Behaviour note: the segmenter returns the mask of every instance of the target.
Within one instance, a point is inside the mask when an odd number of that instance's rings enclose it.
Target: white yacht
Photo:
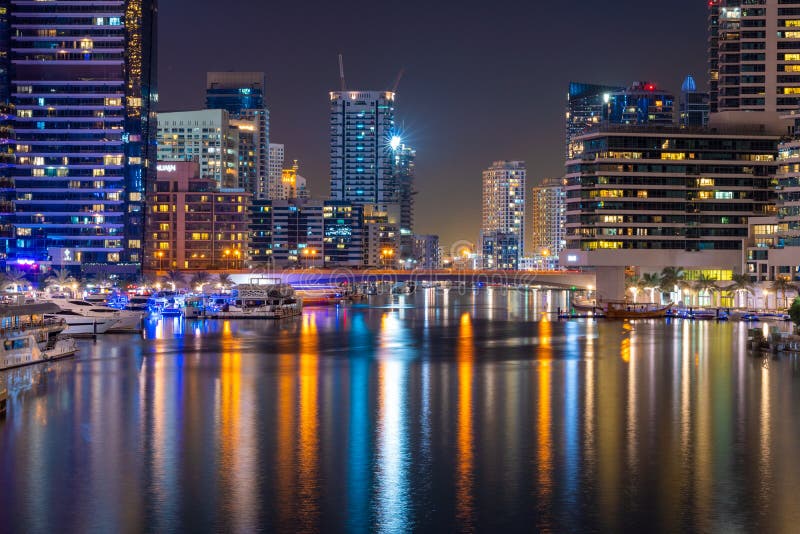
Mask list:
[[[117,309],[80,300],[55,298],[51,300],[61,308],[59,312],[51,315],[65,319],[68,325],[67,334],[74,335],[89,335],[111,333],[140,332],[143,314],[139,312]]]
[[[249,284],[241,284],[236,287],[237,295],[232,303],[227,302],[220,308],[207,312],[206,316],[212,318],[243,319],[277,319],[301,315],[303,308],[303,299],[297,296],[294,290],[290,285],[281,283],[280,279],[256,278],[251,280]]]
[[[21,304],[0,306],[0,370],[73,356],[77,351],[77,345],[74,339],[60,335],[67,327],[65,320],[54,318],[49,314],[58,311],[58,306],[51,303],[42,303],[38,304]]]

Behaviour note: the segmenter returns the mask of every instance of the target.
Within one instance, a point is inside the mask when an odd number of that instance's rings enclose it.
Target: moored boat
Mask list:
[[[278,280],[266,278],[255,278],[248,284],[241,284],[237,286],[236,293],[231,302],[227,302],[220,307],[206,310],[206,317],[211,318],[236,319],[277,319],[295,316],[302,314],[303,300],[297,296],[294,290],[290,285],[282,283]]]
[[[78,349],[74,339],[60,335],[68,326],[63,319],[51,317],[50,312],[58,311],[58,306],[50,303],[0,306],[0,370],[51,360],[63,358],[74,355]]]
[[[672,308],[672,304],[658,307],[651,304],[637,304],[625,302],[607,302],[605,310],[603,314],[607,319],[639,319],[662,318],[667,317],[668,311]]]

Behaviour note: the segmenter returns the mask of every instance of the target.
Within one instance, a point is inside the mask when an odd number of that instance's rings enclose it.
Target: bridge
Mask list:
[[[367,269],[363,270],[341,269],[313,269],[258,272],[248,271],[220,271],[231,275],[231,279],[237,284],[248,283],[255,278],[279,278],[282,282],[294,285],[309,284],[359,284],[385,282],[390,283],[448,283],[454,285],[477,285],[518,286],[523,285],[548,289],[570,289],[593,290],[597,288],[595,272],[567,271],[505,271],[483,270],[383,270]]]

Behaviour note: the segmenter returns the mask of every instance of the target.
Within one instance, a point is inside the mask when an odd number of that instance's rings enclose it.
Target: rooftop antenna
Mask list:
[[[341,52],[338,56],[339,68],[340,81],[341,91],[344,92],[346,91],[346,86],[344,73],[343,58]]]
[[[396,93],[400,82],[402,78],[404,73],[404,69],[402,67],[398,74],[394,84],[391,91],[392,93]]]

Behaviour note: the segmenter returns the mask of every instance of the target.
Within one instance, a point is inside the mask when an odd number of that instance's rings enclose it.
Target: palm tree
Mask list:
[[[707,292],[709,296],[713,298],[713,294],[719,290],[716,279],[715,277],[701,273],[699,277],[694,284],[694,288],[698,293],[698,299],[703,292]]]
[[[232,280],[230,275],[226,273],[220,273],[218,276],[218,283],[222,288],[226,290],[231,288],[234,284]]]
[[[16,292],[20,285],[26,285],[26,278],[24,273],[18,269],[12,269],[3,274],[2,285],[0,288],[4,290],[9,288],[13,288]]]
[[[650,291],[650,298],[651,302],[654,302],[654,294],[656,290],[660,290],[661,282],[661,276],[657,273],[647,273],[641,276],[641,283],[643,288]]]
[[[150,274],[142,274],[136,278],[133,282],[135,286],[146,289],[150,287],[155,285],[156,279]]]
[[[779,291],[781,293],[784,308],[788,306],[786,299],[786,294],[787,290],[793,290],[794,287],[789,276],[781,275],[782,276],[777,276],[769,288],[776,291],[776,298]]]
[[[685,278],[685,270],[681,267],[665,267],[661,273],[661,279],[660,288],[663,293],[672,293],[677,292],[675,288],[682,289],[687,289],[691,286]]]
[[[625,281],[626,293],[629,289],[633,294],[633,302],[636,303],[636,299],[638,291],[642,288],[642,282],[641,278],[637,275],[630,275],[626,277]]]
[[[211,282],[211,277],[209,273],[201,271],[193,274],[191,278],[189,283],[190,287],[199,289],[198,291],[202,292],[203,286]]]
[[[54,287],[60,290],[68,287],[72,289],[72,285],[76,285],[74,289],[77,289],[77,282],[73,276],[65,269],[61,269],[59,270],[54,270],[52,274],[46,279],[45,283],[48,288]]]
[[[735,297],[741,293],[745,294],[745,307],[747,307],[747,303],[746,294],[753,294],[753,287],[754,287],[749,275],[743,274],[734,274],[732,278],[732,284],[727,287],[728,290],[733,292]]]
[[[175,290],[180,286],[185,285],[185,279],[184,275],[180,271],[174,270],[169,270],[166,274],[162,279],[163,283],[172,285]]]

